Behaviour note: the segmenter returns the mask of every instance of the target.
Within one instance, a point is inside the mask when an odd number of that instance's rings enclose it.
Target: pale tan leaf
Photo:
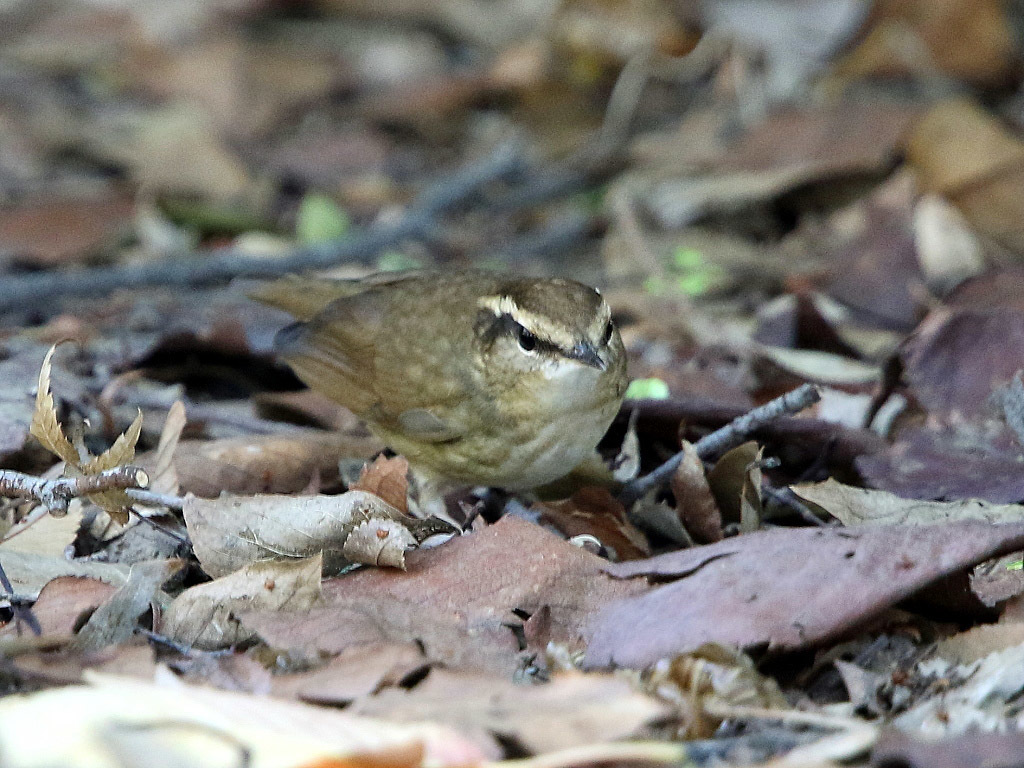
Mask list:
[[[94,578],[119,587],[126,582],[130,567],[122,564],[75,560],[68,560],[61,556],[38,554],[5,548],[1,550],[2,565],[17,595],[35,600],[42,588],[53,579],[66,576]],[[6,605],[7,601],[5,597],[0,599],[0,605]]]
[[[151,473],[150,489],[157,493],[176,495],[179,493],[179,484],[174,462],[174,454],[187,421],[184,403],[178,399],[169,409],[159,441],[154,460],[154,467]]]
[[[86,673],[87,685],[66,686],[20,696],[9,696],[0,701],[0,741],[4,746],[4,767],[64,766],[70,768],[122,768],[127,765],[154,765],[154,756],[159,756],[160,765],[198,768],[237,765],[243,750],[250,764],[264,768],[290,768],[319,765],[415,767],[426,765],[445,768],[483,764],[488,756],[455,729],[427,723],[397,724],[312,705],[182,684],[171,675],[163,675],[155,682]]]
[[[357,525],[350,534],[343,545],[343,553],[350,561],[369,565],[384,566],[405,569],[405,552],[416,545],[416,540],[412,533],[398,521],[389,519],[376,519],[363,522]]]
[[[346,541],[358,525],[365,522],[391,520],[408,529],[422,523],[402,514],[375,495],[362,491],[350,491],[342,495],[301,497],[284,495],[226,496],[216,499],[201,499],[191,496],[187,497],[184,506],[184,517],[194,550],[204,570],[215,579],[253,562],[273,558],[302,558],[323,552],[325,571],[334,572],[351,561],[345,550]]]
[[[245,628],[236,616],[247,611],[306,611],[322,601],[320,583],[323,557],[319,555],[296,561],[267,561],[254,563],[229,575],[187,589],[172,602],[165,612],[161,628],[162,634],[188,646],[209,650],[227,647],[250,639],[256,634]]]
[[[49,514],[44,507],[40,507],[9,530],[0,544],[0,555],[11,550],[63,558],[66,548],[74,542],[83,519],[83,506],[80,500],[72,498],[66,515],[56,516]]]
[[[852,487],[830,479],[820,483],[795,485],[790,488],[798,497],[831,515],[847,526],[914,525],[933,525],[965,520],[981,520],[995,524],[1024,520],[1024,506],[1017,504],[994,504],[979,500],[960,500],[945,502],[906,499],[884,491]]]
[[[48,450],[72,466],[78,467],[81,459],[65,434],[59,422],[53,397],[50,390],[51,368],[51,361],[57,347],[55,343],[47,352],[40,369],[37,387],[36,401],[29,432]]]

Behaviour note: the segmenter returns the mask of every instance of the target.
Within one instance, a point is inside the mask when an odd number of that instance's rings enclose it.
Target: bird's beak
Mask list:
[[[607,369],[607,363],[599,354],[593,345],[587,342],[583,342],[575,345],[570,351],[568,357],[603,371]]]

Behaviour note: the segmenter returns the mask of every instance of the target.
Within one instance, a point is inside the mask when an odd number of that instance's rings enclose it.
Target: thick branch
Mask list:
[[[805,384],[800,387],[755,409],[735,419],[727,425],[703,438],[693,445],[697,453],[703,460],[714,457],[743,442],[751,434],[774,420],[786,415],[796,413],[821,399],[820,391],[813,385]],[[684,455],[680,452],[648,474],[628,483],[618,498],[626,505],[632,504],[652,490],[666,484],[681,462]]]

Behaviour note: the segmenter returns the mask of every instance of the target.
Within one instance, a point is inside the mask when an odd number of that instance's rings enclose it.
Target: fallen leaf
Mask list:
[[[8,530],[0,544],[0,556],[11,550],[63,558],[69,546],[73,545],[83,521],[83,506],[80,500],[74,499],[69,503],[68,514],[60,517],[55,517],[42,508],[33,509],[31,513]]]
[[[317,556],[302,560],[286,562],[277,561],[257,562],[223,577],[187,589],[168,606],[161,623],[161,633],[187,646],[203,649],[217,649],[231,646],[252,638],[253,633],[242,626],[237,615],[250,611],[307,611],[321,601],[320,578],[323,558]]]
[[[878,768],[897,765],[907,768],[978,768],[978,766],[1009,767],[1015,765],[1024,751],[1024,735],[1019,732],[983,732],[963,733],[942,738],[928,737],[912,733],[903,733],[895,729],[889,729],[883,733],[871,754],[871,767]]]
[[[418,544],[414,531],[428,527],[429,523],[405,516],[374,495],[363,491],[350,491],[338,496],[222,496],[217,499],[203,499],[187,496],[184,505],[184,518],[195,553],[205,571],[215,579],[254,562],[271,558],[302,558],[323,553],[325,571],[332,573],[353,562],[404,568],[405,551]]]
[[[963,499],[983,499],[991,503],[1015,503],[1024,501],[1024,477],[1020,470],[1020,449],[1014,436],[1004,427],[1004,433],[995,435],[988,433],[973,436],[955,428],[903,430],[900,438],[885,451],[857,457],[854,464],[868,485],[908,498],[948,500]]]
[[[761,517],[761,479],[760,462],[763,451],[756,442],[750,441],[730,450],[719,459],[707,476],[707,481],[725,523],[738,523],[742,532],[748,532],[758,529]]]
[[[78,466],[80,457],[65,435],[57,416],[56,408],[50,387],[51,365],[52,358],[57,348],[55,343],[46,354],[39,371],[35,408],[29,432],[49,451],[72,466]]]
[[[168,411],[154,457],[154,466],[150,474],[150,490],[157,493],[176,495],[179,493],[179,483],[173,458],[186,422],[186,414],[184,404],[181,400],[176,400]]]
[[[1017,504],[992,504],[977,500],[946,502],[931,502],[903,498],[884,491],[863,489],[841,484],[832,478],[821,483],[796,485],[791,488],[801,499],[815,505],[842,522],[845,526],[910,525],[932,525],[961,520],[980,520],[992,523],[1009,523],[1024,520],[1024,506]]]
[[[18,596],[35,600],[44,586],[54,579],[68,576],[73,577],[94,578],[118,587],[126,583],[130,568],[122,564],[72,560],[51,555],[42,555],[11,550],[0,552],[0,561]],[[0,604],[7,604],[6,598],[1,598]]]
[[[98,254],[101,248],[110,245],[119,233],[130,229],[134,205],[130,200],[122,198],[92,199],[67,199],[25,204],[4,210],[0,216],[0,252],[13,255],[17,262],[37,267],[52,267],[68,265]]]
[[[722,516],[708,483],[702,461],[689,441],[684,441],[682,445],[683,458],[670,481],[677,512],[681,521],[694,540],[699,543],[711,543],[723,539]]]
[[[408,479],[409,463],[403,456],[390,457],[382,456],[377,457],[372,463],[364,466],[356,483],[350,485],[350,490],[360,490],[376,495],[390,505],[404,514],[408,514]]]
[[[906,149],[908,163],[916,170],[925,190],[942,195],[959,208],[974,229],[993,238],[1002,245],[1018,253],[1024,246],[1024,202],[1019,193],[1022,177],[1021,162],[1024,157],[1024,142],[973,100],[960,98],[939,102],[928,111],[909,134]]]
[[[95,651],[105,646],[123,643],[134,635],[138,619],[155,602],[163,584],[184,567],[185,563],[179,560],[155,560],[134,564],[131,568],[126,581],[108,600],[96,609],[76,636],[72,644],[73,648],[80,651]]]
[[[523,626],[522,614],[532,615],[546,608],[550,613],[550,640],[571,643],[578,640],[587,617],[614,599],[647,590],[644,584],[613,579],[601,571],[608,562],[527,521],[507,516],[485,529],[452,539],[439,547],[412,551],[407,556],[407,571],[365,569],[324,581],[325,606],[303,615],[255,614],[243,617],[243,624],[257,631],[262,639],[275,648],[297,648],[307,652],[338,653],[349,647],[384,642],[420,642],[428,659],[456,668],[486,669],[509,675],[524,664],[519,643],[512,628]]]
[[[625,509],[606,488],[591,486],[580,489],[567,500],[539,503],[535,508],[540,512],[542,521],[551,525],[568,538],[583,535],[592,535],[608,550],[609,558],[614,561],[642,558],[650,555],[650,546],[641,532],[627,519]]]
[[[606,565],[607,572],[624,579],[642,577],[672,582],[610,605],[597,613],[588,624],[586,667],[624,666],[645,668],[661,659],[690,651],[707,642],[777,651],[802,649],[842,635],[894,604],[946,576],[959,573],[984,560],[1024,548],[1024,524],[993,525],[976,522],[957,522],[940,526],[843,529],[781,529],[751,533],[706,546],[669,553],[648,560]]]
[[[1009,75],[1013,59],[1013,34],[1006,7],[996,0],[880,0],[873,3],[860,40],[837,64],[837,71],[842,77],[871,78],[902,76],[917,77],[934,72],[982,86],[994,86],[1004,82]]]
[[[337,432],[307,430],[293,434],[254,436],[207,441],[184,440],[180,443],[173,457],[182,492],[213,499],[223,492],[239,494],[278,493],[298,493],[309,487],[312,478],[319,477],[324,485],[338,481],[338,461],[349,458],[367,460],[380,451],[380,443],[376,438]],[[151,466],[152,457],[141,463],[144,468]]]
[[[107,600],[117,590],[115,586],[97,579],[71,576],[56,578],[48,582],[41,590],[32,607],[33,614],[39,623],[43,635],[71,637],[78,628],[80,620]],[[16,634],[13,622],[5,626],[1,633],[7,635]]]
[[[325,665],[306,672],[273,676],[271,692],[276,696],[299,699],[307,702],[328,705],[346,705],[357,699],[374,693],[383,688],[396,685],[408,676],[426,668],[430,663],[416,643],[380,643],[350,648],[342,652]]]
[[[4,743],[5,764],[15,768],[60,765],[70,768],[118,768],[126,764],[152,764],[151,755],[161,755],[162,765],[187,765],[202,768],[236,764],[244,751],[253,765],[281,768],[330,764],[332,760],[354,768],[385,764],[397,768],[417,768],[422,765],[462,766],[480,763],[488,757],[467,739],[447,728],[427,723],[394,724],[311,705],[185,685],[164,675],[158,684],[121,678],[91,675],[91,685],[66,687],[20,696],[9,696],[0,701],[0,740]],[[54,738],[54,723],[60,721],[60,738]]]
[[[353,713],[405,722],[425,721],[442,723],[483,741],[491,732],[519,744],[532,754],[623,739],[638,735],[645,726],[669,714],[667,705],[634,689],[627,679],[610,675],[566,673],[553,676],[549,683],[538,685],[517,684],[506,678],[432,668],[426,679],[407,691],[394,688],[358,700],[350,707]]]

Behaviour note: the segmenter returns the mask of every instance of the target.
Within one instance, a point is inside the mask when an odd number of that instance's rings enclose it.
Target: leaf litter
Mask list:
[[[0,93],[0,472],[3,588],[0,677],[5,684],[0,739],[11,765],[235,764],[462,765],[509,759],[556,768],[622,761],[760,765],[1015,764],[1021,745],[994,732],[1019,727],[1021,482],[1020,229],[1019,8],[993,1],[825,3],[811,25],[799,3],[563,4],[552,13],[515,0],[496,13],[465,13],[449,1],[366,7],[324,2],[294,14],[247,2],[225,9],[145,3],[123,10],[58,3],[6,11],[0,69],[18,74]],[[636,378],[658,383],[626,406],[589,466],[537,496],[459,489],[445,500],[467,531],[409,517],[410,469],[347,411],[302,392],[271,351],[283,317],[200,275],[277,275],[286,264],[355,278],[378,269],[486,266],[573,277],[604,287]],[[634,501],[629,489],[665,460],[751,409],[809,382],[832,387],[809,413],[781,415],[708,457],[689,450],[672,476]],[[516,174],[464,176],[511,134],[521,143]]]

